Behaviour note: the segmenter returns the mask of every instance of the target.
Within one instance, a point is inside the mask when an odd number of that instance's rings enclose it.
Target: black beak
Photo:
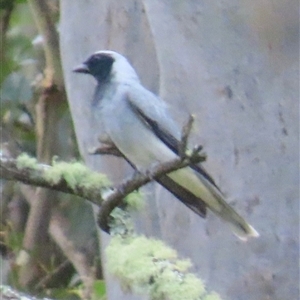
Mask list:
[[[89,69],[87,65],[83,63],[84,64],[81,64],[76,67],[71,71],[75,72],[80,73],[90,74],[90,73]]]

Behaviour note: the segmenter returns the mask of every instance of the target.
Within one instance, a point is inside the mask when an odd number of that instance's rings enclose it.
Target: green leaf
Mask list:
[[[13,59],[6,57],[4,61],[2,62],[1,63],[0,81],[0,86],[2,86],[2,83],[10,73],[11,73],[17,68],[17,64],[16,63]]]
[[[94,283],[93,287],[94,293],[94,298],[96,299],[100,299],[106,295],[106,291],[105,282],[104,280],[96,280]]]

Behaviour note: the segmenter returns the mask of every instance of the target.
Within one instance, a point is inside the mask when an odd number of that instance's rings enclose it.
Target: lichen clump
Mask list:
[[[100,173],[94,172],[89,169],[83,164],[80,162],[73,162],[71,163],[54,161],[51,168],[46,171],[44,176],[46,180],[54,184],[55,184],[64,179],[67,183],[70,188],[74,189],[77,187],[82,187],[87,189],[94,188],[99,188],[107,186],[111,184],[105,175]]]
[[[126,196],[125,201],[129,206],[132,210],[136,210],[137,211],[143,208],[144,204],[143,194],[139,191],[135,191]]]
[[[36,158],[30,157],[28,154],[24,153],[17,157],[17,168],[20,170],[27,168],[43,171],[43,178],[52,184],[58,184],[61,180],[65,180],[68,186],[73,189],[77,187],[88,189],[92,189],[106,187],[110,186],[111,184],[106,175],[96,172],[92,171],[82,163],[77,161],[73,162],[61,162],[54,159],[51,166],[39,164]]]
[[[214,293],[207,293],[203,282],[193,274],[187,272],[191,265],[189,260],[178,259],[176,251],[167,246],[161,241],[147,238],[143,236],[134,236],[128,237],[114,236],[106,250],[108,267],[109,271],[117,277],[121,282],[125,290],[132,290],[138,293],[150,295],[150,298],[154,300],[162,299],[183,300],[194,300],[198,299],[207,300],[220,300],[220,297]]]
[[[27,154],[25,153],[23,153],[17,157],[17,168],[20,170],[25,169],[23,168],[38,169],[38,163],[36,158],[31,157]]]

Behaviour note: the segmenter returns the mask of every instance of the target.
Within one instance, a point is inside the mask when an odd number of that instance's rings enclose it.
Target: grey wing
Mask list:
[[[131,107],[144,122],[151,127],[154,131],[156,135],[160,135],[165,142],[169,143],[171,147],[176,144],[180,138],[180,130],[178,126],[174,121],[169,112],[166,103],[160,99],[155,95],[146,89],[141,86],[133,88],[130,88],[128,92],[128,101]]]
[[[164,102],[163,102],[153,94],[143,88],[137,90],[133,89],[128,93],[128,101],[131,108],[144,123],[144,124],[150,128],[154,134],[176,154],[178,155],[180,139],[180,132],[177,126],[167,111],[167,107]],[[159,183],[172,193],[183,203],[201,217],[206,217],[206,205],[203,200],[197,197],[182,186],[173,181],[169,176],[164,175],[157,180]],[[193,169],[217,188],[218,188],[211,177],[200,164],[190,166]]]
[[[133,89],[129,94],[128,100],[130,105],[135,112],[146,125],[149,126],[156,136],[166,144],[175,154],[179,155],[180,131],[170,115],[167,110],[167,107],[165,103],[150,92],[143,88],[143,92]],[[191,166],[191,168],[202,176],[214,186],[219,190],[220,190],[216,184],[213,179],[207,172],[201,164],[196,164]]]

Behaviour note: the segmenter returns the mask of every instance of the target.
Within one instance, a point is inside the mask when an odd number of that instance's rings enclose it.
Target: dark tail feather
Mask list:
[[[192,210],[197,214],[202,217],[205,218],[207,209],[206,210],[206,205],[203,201],[187,190],[183,187],[179,185],[174,181],[170,178],[168,176],[164,175],[163,177],[162,175],[159,179],[155,180],[159,183],[176,197],[184,204]]]

